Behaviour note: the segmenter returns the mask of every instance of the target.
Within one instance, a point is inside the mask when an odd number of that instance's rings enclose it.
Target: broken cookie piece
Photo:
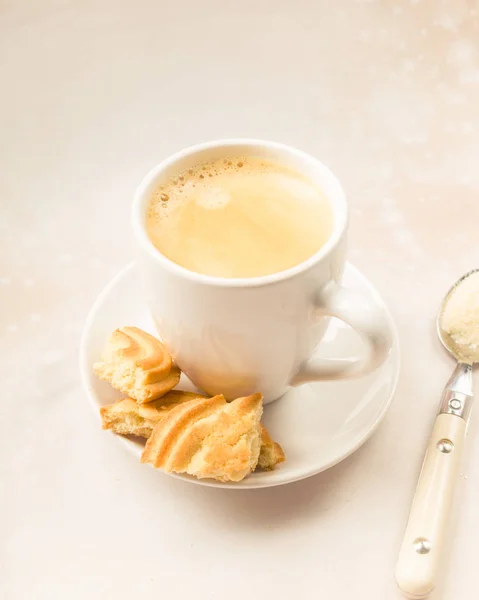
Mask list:
[[[102,361],[94,364],[94,373],[101,379],[108,381],[114,388],[119,390],[136,400],[139,404],[150,402],[164,395],[177,385],[180,379],[181,372],[173,362],[169,353],[163,344],[156,338],[136,327],[122,327],[111,334],[102,356]]]

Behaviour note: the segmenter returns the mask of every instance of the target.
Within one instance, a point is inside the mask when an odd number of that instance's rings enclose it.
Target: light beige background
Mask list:
[[[393,579],[394,564],[436,404],[452,365],[434,337],[434,317],[441,295],[459,274],[479,265],[479,3],[475,0],[374,1],[278,0],[133,1],[0,0],[0,343],[1,347],[0,462],[0,596],[6,600],[208,598],[387,600],[399,598]],[[140,466],[112,437],[101,432],[81,389],[77,364],[80,331],[88,309],[106,282],[131,258],[128,216],[133,191],[140,178],[165,155],[197,141],[234,136],[263,137],[295,145],[320,157],[342,179],[351,204],[351,260],[375,282],[395,315],[401,336],[403,368],[395,402],[377,434],[350,459],[320,476],[276,490],[238,493],[193,487]],[[479,449],[475,411],[467,446],[468,458],[461,476],[446,574],[435,599],[470,600],[478,595],[477,557],[479,550]]]

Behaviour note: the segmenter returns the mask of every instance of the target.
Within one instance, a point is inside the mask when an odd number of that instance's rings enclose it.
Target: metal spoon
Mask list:
[[[479,348],[472,346],[467,347],[458,345],[442,326],[442,318],[445,307],[453,291],[468,277],[479,270],[477,269],[466,274],[458,280],[445,296],[438,315],[437,324],[438,335],[442,343],[458,362],[456,367],[443,392],[439,409],[430,438],[412,505],[396,568],[396,580],[400,589],[407,597],[416,599],[425,598],[435,588],[440,566],[441,553],[448,518],[451,508],[454,490],[473,399],[472,380],[472,364],[479,361]]]

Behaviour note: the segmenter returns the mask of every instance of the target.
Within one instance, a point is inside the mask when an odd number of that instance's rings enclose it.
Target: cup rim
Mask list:
[[[348,206],[342,186],[330,169],[315,157],[299,149],[282,143],[248,138],[230,138],[201,143],[190,146],[171,155],[152,168],[143,179],[135,191],[131,213],[131,218],[134,235],[141,248],[164,268],[173,274],[193,282],[217,287],[234,288],[257,287],[275,284],[295,277],[307,271],[326,257],[338,244],[346,231],[348,219]],[[249,147],[256,146],[283,153],[296,158],[317,168],[334,189],[334,198],[329,194],[325,194],[333,209],[334,224],[333,231],[325,244],[313,255],[297,265],[276,273],[255,277],[229,278],[196,273],[176,263],[161,253],[154,245],[147,233],[145,223],[146,204],[151,199],[147,193],[164,170],[187,157],[210,149],[235,147],[239,146]]]

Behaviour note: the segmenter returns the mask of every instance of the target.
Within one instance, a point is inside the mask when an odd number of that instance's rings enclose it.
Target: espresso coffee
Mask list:
[[[161,253],[174,262],[196,273],[229,278],[256,277],[283,271],[301,263],[317,252],[329,238],[333,227],[332,211],[322,191],[304,175],[285,166],[257,157],[232,157],[208,163],[199,164],[159,185],[152,195],[147,216],[147,231],[152,242]]]

